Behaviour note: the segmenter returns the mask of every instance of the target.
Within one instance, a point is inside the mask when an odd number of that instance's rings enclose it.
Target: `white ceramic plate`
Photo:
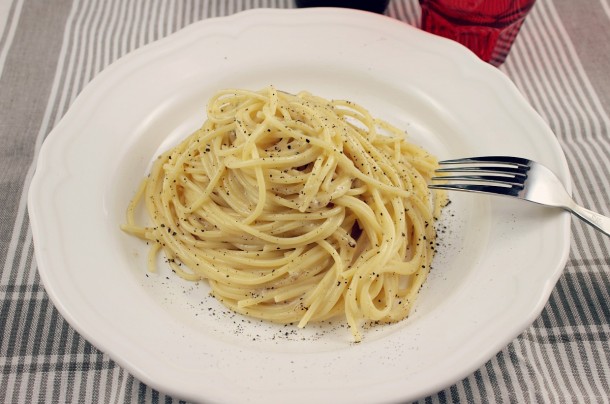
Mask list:
[[[411,317],[399,324],[366,330],[364,342],[352,345],[349,331],[340,323],[314,325],[304,330],[258,322],[230,313],[208,296],[206,283],[190,284],[166,273],[146,274],[144,262],[147,246],[119,230],[128,201],[156,155],[178,141],[203,122],[206,100],[216,90],[228,87],[258,89],[270,84],[292,93],[304,89],[325,97],[350,99],[368,108],[372,113],[408,131],[411,138],[442,158],[491,154],[519,155],[545,163],[569,184],[567,165],[554,135],[503,74],[480,61],[462,47],[383,16],[340,9],[311,9],[303,10],[257,10],[195,24],[178,33],[135,52],[109,67],[90,83],[43,145],[29,195],[29,206],[39,272],[50,297],[65,318],[82,335],[142,381],[164,392],[192,401],[257,402],[380,402],[415,399],[437,392],[475,371],[527,327],[539,314],[565,264],[569,247],[569,214],[511,200],[456,193],[442,220],[445,227],[434,268]]]

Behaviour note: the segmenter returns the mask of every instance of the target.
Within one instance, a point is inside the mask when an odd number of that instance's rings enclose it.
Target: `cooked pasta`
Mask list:
[[[323,99],[305,92],[293,95],[269,87],[259,91],[229,89],[216,93],[209,101],[206,120],[202,127],[175,147],[158,157],[127,208],[127,222],[122,229],[150,242],[149,269],[155,272],[158,253],[163,252],[172,270],[182,278],[193,281],[207,280],[215,297],[232,310],[256,318],[303,327],[308,323],[343,316],[349,325],[355,341],[361,341],[361,326],[366,323],[396,322],[407,316],[429,271],[435,248],[435,222],[445,201],[444,194],[428,191],[427,182],[437,166],[436,159],[421,148],[407,141],[404,132],[383,121],[373,118],[367,110],[349,101]],[[135,210],[143,204],[150,221],[146,224],[137,224]]]

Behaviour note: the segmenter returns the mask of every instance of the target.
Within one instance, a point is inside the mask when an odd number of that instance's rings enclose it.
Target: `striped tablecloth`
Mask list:
[[[41,142],[62,117],[81,90],[98,72],[121,56],[149,42],[157,40],[196,21],[258,7],[293,8],[293,0],[52,0],[1,0],[0,9],[0,403],[130,402],[178,402],[143,384],[86,341],[65,322],[48,299],[37,272],[26,206],[27,191]],[[570,259],[541,316],[524,332],[475,373],[423,401],[428,402],[610,402],[610,239],[574,220]],[[566,153],[574,183],[576,201],[599,212],[610,214],[610,0],[538,0],[502,69],[511,78],[554,131]],[[420,11],[416,0],[391,0],[387,15],[417,26]]]

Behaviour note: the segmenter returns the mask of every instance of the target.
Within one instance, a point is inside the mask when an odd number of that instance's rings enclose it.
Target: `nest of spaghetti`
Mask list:
[[[124,230],[150,243],[149,268],[154,272],[158,254],[162,252],[176,274],[190,281],[208,280],[214,297],[236,312],[260,319],[285,324],[294,323],[303,328],[307,323],[342,317],[348,322],[355,341],[360,341],[362,325],[373,323],[393,323],[407,317],[429,272],[435,250],[435,223],[445,200],[444,195],[427,189],[427,184],[437,166],[437,160],[423,149],[407,141],[404,132],[373,116],[364,108],[346,100],[327,100],[305,92],[293,95],[269,87],[259,91],[221,90],[210,99],[204,125],[175,147],[159,156],[128,207]],[[136,224],[135,211],[142,204],[150,221],[145,225]]]

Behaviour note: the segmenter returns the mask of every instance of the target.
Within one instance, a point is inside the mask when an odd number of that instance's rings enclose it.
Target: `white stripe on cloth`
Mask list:
[[[13,5],[13,0],[8,0],[4,1],[0,1],[0,39],[1,41],[4,31],[5,33],[6,24],[9,19],[9,16],[11,12],[11,9]]]
[[[2,77],[3,70],[7,56],[12,44],[17,26],[19,22],[24,0],[16,0],[16,2],[8,1],[4,2],[0,2],[0,77]],[[7,28],[7,23],[9,24]]]
[[[609,20],[610,18],[610,3],[607,1],[609,0],[600,0],[600,3],[604,11],[608,18]]]

